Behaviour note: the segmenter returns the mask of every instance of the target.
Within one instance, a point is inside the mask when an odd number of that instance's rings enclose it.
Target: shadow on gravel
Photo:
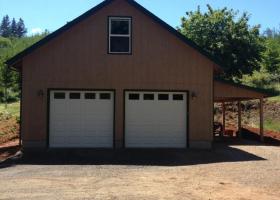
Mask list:
[[[236,148],[231,147],[225,144],[218,144],[220,143],[214,145],[213,149],[209,150],[176,150],[172,149],[156,150],[151,149],[111,150],[99,150],[83,149],[79,150],[69,149],[67,150],[63,149],[49,150],[42,152],[25,152],[22,157],[17,159],[10,159],[4,163],[0,164],[0,168],[10,167],[14,165],[91,165],[131,165],[154,166],[181,166],[228,162],[257,161],[265,160],[265,159],[241,150]]]
[[[256,141],[260,141],[260,137],[259,134],[253,132],[247,129],[242,129],[242,138],[249,140]],[[280,146],[280,140],[277,139],[267,135],[265,135],[264,138],[264,143],[267,144],[275,146]]]
[[[269,135],[265,135],[264,137],[264,141],[262,143],[260,140],[260,135],[247,129],[243,128],[242,130],[242,134],[241,135],[242,139],[241,139],[234,137],[215,137],[214,139],[215,143],[225,144],[230,145],[235,145],[252,146],[250,145],[257,146],[280,146],[280,140]]]
[[[0,147],[0,158],[2,154],[13,155],[18,151],[20,150],[20,146],[18,145],[14,146],[10,146],[4,147]]]

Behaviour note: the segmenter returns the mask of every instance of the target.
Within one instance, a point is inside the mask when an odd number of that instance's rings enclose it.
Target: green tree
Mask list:
[[[0,36],[0,50],[6,48],[11,47],[12,44],[10,39],[9,38],[5,38]]]
[[[278,30],[275,28],[268,28],[264,31],[263,35],[267,38],[271,39],[271,38],[275,39],[276,38],[280,39],[280,30]]]
[[[25,26],[24,22],[22,18],[20,18],[17,24],[17,29],[16,34],[17,32],[17,37],[21,38],[21,37],[25,36],[25,35],[27,32],[27,30]]]
[[[255,70],[251,75],[243,75],[243,76],[241,80],[242,84],[243,84],[254,87],[271,89],[272,88],[270,82],[271,84],[271,77],[267,70],[262,67],[259,72]]]
[[[5,102],[5,107],[7,107],[9,93],[9,89],[14,85],[15,74],[5,65],[5,61],[8,59],[10,52],[6,50],[13,48],[12,47],[12,41],[8,38],[0,37],[0,84],[1,90],[3,94],[3,98],[4,99],[0,100]]]
[[[9,90],[14,84],[14,79],[15,77],[12,71],[8,67],[8,66],[4,64],[4,65],[1,66],[0,71],[0,79],[1,87],[3,88],[4,94],[3,94],[5,106],[7,108],[8,99],[9,95]]]
[[[199,7],[195,12],[186,12],[187,17],[183,17],[181,20],[181,25],[178,29],[182,34],[191,39],[209,53],[214,56],[224,69],[225,72],[221,76],[227,79],[233,79],[234,77],[241,78],[243,74],[250,74],[255,70],[260,70],[260,63],[262,59],[262,53],[264,49],[262,38],[260,37],[259,30],[259,26],[250,27],[248,24],[249,16],[247,13],[243,13],[240,17],[238,12],[231,9],[224,8],[224,9],[213,10],[210,5],[207,5],[208,11],[204,13],[201,12]]]
[[[10,23],[11,23],[8,15],[7,15],[5,16],[4,16],[0,25],[0,35],[3,37],[9,37],[11,34],[11,30]]]
[[[243,75],[242,79],[240,80],[242,83],[247,85],[270,89],[279,90],[280,76],[280,34],[279,30],[275,29],[267,28],[264,32],[262,38],[263,36],[264,41],[265,49],[262,54],[261,68],[262,69],[253,71],[252,75]]]
[[[19,74],[8,68],[5,64],[6,60],[7,60],[16,54],[38,41],[44,37],[49,33],[45,32],[44,34],[36,35],[35,36],[18,38],[17,37],[7,38],[0,37],[0,101],[3,102],[8,102],[17,100],[19,96]]]
[[[10,29],[11,34],[10,32],[10,36],[15,37],[17,37],[17,23],[14,17],[12,20],[11,26]]]
[[[276,44],[278,43],[274,41],[276,39],[268,38],[265,43],[266,45],[266,49],[264,53],[263,54],[263,63],[262,61],[263,66],[271,75],[275,75],[280,74],[280,44]]]

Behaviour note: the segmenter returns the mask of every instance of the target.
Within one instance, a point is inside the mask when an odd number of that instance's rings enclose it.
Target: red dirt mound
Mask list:
[[[16,140],[5,143],[0,145],[0,161],[2,161],[14,155],[16,155],[14,154],[20,150],[19,141],[17,138]]]
[[[19,125],[16,120],[15,118],[8,118],[10,119],[1,120],[0,123],[0,144],[2,144],[19,138]]]

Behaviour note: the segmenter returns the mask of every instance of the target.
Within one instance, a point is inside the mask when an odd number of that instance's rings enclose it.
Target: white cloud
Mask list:
[[[42,33],[44,31],[40,28],[32,28],[31,31],[32,36],[33,35]]]

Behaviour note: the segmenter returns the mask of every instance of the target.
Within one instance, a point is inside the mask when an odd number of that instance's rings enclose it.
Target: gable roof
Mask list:
[[[12,67],[19,62],[22,58],[31,53],[35,50],[51,40],[64,32],[80,22],[100,10],[114,1],[115,0],[106,0],[91,9],[73,20],[47,36],[41,40],[29,47],[24,50],[13,57],[6,61],[6,64],[11,67]],[[209,59],[217,65],[218,66],[214,66],[219,70],[222,70],[218,61],[215,57],[211,55],[199,46],[193,41],[183,35],[175,29],[159,18],[142,6],[133,0],[125,0],[125,1],[151,18],[167,30],[178,38],[183,42],[189,46],[190,46]]]

